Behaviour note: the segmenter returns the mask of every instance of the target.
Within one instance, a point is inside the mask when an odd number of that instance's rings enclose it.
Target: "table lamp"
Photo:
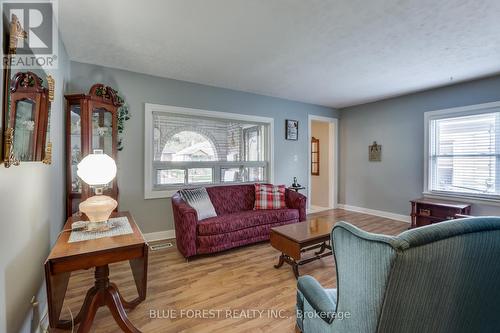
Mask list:
[[[79,209],[88,217],[89,221],[86,231],[96,231],[109,229],[107,222],[112,212],[117,206],[117,201],[110,197],[103,194],[103,189],[115,178],[117,170],[115,161],[101,150],[96,149],[93,153],[86,156],[77,166],[77,175],[87,184],[94,189],[96,195],[89,198],[79,204]]]

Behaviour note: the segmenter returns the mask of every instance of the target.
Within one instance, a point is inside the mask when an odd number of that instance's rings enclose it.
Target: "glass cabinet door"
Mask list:
[[[70,112],[70,135],[71,159],[71,192],[76,193],[82,193],[82,185],[81,181],[77,175],[77,164],[81,161],[82,157],[82,138],[81,117],[81,113],[80,104],[71,105]]]
[[[33,101],[29,100],[18,100],[16,103],[16,108],[14,130],[14,142],[13,150],[18,159],[22,161],[34,161],[34,145],[35,105]]]
[[[92,145],[91,152],[96,149],[100,149],[104,151],[104,153],[112,157],[113,157],[113,130],[112,126],[113,114],[105,109],[94,109],[92,112]]]
[[[96,149],[100,149],[104,151],[103,152],[111,157],[114,157],[113,152],[113,113],[106,110],[102,108],[97,108],[92,110],[92,114],[91,137],[91,147],[90,154]],[[108,185],[108,189],[113,189],[113,181]]]

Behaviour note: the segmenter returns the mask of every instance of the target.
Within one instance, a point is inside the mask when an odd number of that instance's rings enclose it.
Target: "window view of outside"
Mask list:
[[[213,182],[213,169],[211,168],[191,168],[189,169],[188,170],[188,183],[192,184],[193,183],[209,183]]]
[[[154,161],[156,177],[156,185],[173,185],[228,183],[251,182],[265,181],[266,177],[266,165],[264,143],[265,126],[245,123],[214,119],[196,119],[183,116],[168,117],[164,115],[157,115],[153,133]],[[176,133],[176,128],[182,129]]]
[[[157,173],[157,183],[159,184],[172,185],[178,184],[182,184],[184,183],[185,175],[185,170],[179,169],[171,169],[167,170],[158,170]]]
[[[499,137],[499,113],[493,113],[470,116],[436,120],[434,124],[435,129],[434,156],[431,156],[432,190],[478,194],[499,194],[500,190],[496,184],[500,170],[498,165],[499,151],[500,147],[497,141]]]
[[[166,142],[161,155],[161,161],[211,161],[216,160],[216,150],[214,145],[207,138],[200,134],[192,131],[182,131],[182,132],[175,134],[171,139]]]

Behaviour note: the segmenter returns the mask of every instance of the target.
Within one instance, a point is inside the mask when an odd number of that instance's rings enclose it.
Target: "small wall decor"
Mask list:
[[[7,137],[9,137],[11,141],[10,147],[12,148],[13,140],[13,130],[8,132],[9,125],[8,123],[10,107],[10,89],[11,69],[9,65],[3,67],[3,97],[0,115],[0,161],[4,159],[8,161],[9,159],[14,158],[13,150],[7,152],[3,149],[7,143],[3,141]],[[1,37],[2,43],[3,64],[10,64],[12,57],[16,55],[18,42],[23,39],[27,38],[27,34],[23,29],[16,15],[12,14],[11,16],[12,20],[10,23],[8,28],[3,29],[2,38]],[[12,163],[6,162],[6,165],[19,165],[19,163]]]
[[[49,102],[53,102],[54,100],[55,81],[55,79],[50,75],[49,75],[47,76],[48,92],[48,96]]]
[[[382,146],[377,144],[377,143],[375,140],[372,145],[369,146],[369,161],[381,161],[381,156]]]
[[[8,128],[5,130],[4,153],[5,154],[4,161],[4,165],[7,169],[8,168],[12,165],[17,166],[21,163],[19,161],[15,156],[13,150],[13,135],[14,131],[12,128]]]
[[[319,143],[319,139],[312,137],[311,140],[311,175],[319,176],[320,175],[319,170],[320,156]]]
[[[28,161],[49,163],[51,159],[51,145],[48,141],[50,137],[50,105],[54,98],[54,92],[55,82],[54,78],[41,69],[32,69],[32,71],[12,73],[10,60],[16,55],[18,42],[28,37],[16,15],[12,15],[12,19],[9,29],[4,29],[3,36],[3,42],[9,42],[1,46],[4,51],[3,63],[7,65],[3,67],[3,81],[4,87],[2,105],[2,111],[0,117],[0,161],[3,161],[5,166],[17,165],[21,162]],[[43,86],[46,81],[48,87]]]
[[[48,100],[48,89],[43,86],[43,80],[35,73],[29,71],[27,72],[18,72],[12,78],[10,84],[10,108],[8,116],[9,121],[6,125],[13,130],[12,150],[19,161],[42,161],[45,155],[49,116],[50,103]]]
[[[298,121],[296,120],[291,120],[287,119],[286,122],[286,129],[285,127],[286,133],[286,140],[298,140]]]
[[[48,165],[52,164],[52,144],[51,142],[47,142],[46,147],[45,156],[43,160],[42,161],[43,163]]]

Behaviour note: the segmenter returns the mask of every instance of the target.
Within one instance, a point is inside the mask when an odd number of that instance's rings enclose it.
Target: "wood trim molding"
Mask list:
[[[171,229],[173,230],[167,230],[155,232],[147,233],[144,234],[144,237],[147,242],[151,242],[155,241],[166,240],[175,239],[175,230]]]
[[[349,211],[363,213],[376,216],[404,222],[409,223],[411,222],[411,219],[409,215],[408,216],[400,214],[395,214],[395,213],[377,210],[367,208],[348,205],[342,204],[338,204],[338,209],[343,209]]]

